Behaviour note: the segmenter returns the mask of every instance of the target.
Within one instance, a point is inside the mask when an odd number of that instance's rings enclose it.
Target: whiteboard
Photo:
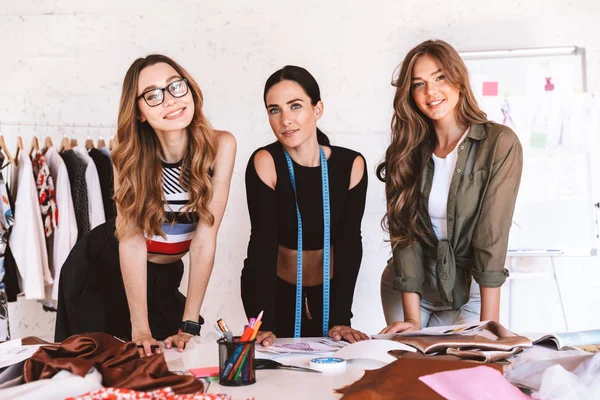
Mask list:
[[[489,119],[509,126],[516,132],[523,146],[524,158],[523,173],[509,239],[509,254],[596,255],[598,246],[597,215],[594,205],[598,196],[594,183],[600,176],[600,168],[597,164],[598,140],[600,129],[598,118],[600,103],[598,96],[585,92],[585,62],[582,50],[568,55],[527,56],[472,59],[464,57],[470,76],[471,84],[480,106],[488,115]]]

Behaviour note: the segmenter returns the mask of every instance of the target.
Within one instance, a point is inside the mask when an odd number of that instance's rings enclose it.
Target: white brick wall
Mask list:
[[[210,327],[217,318],[226,318],[231,326],[241,326],[244,316],[239,295],[239,276],[247,245],[249,230],[243,178],[248,157],[255,148],[273,140],[262,103],[263,82],[276,69],[290,62],[307,67],[319,81],[326,109],[320,127],[332,137],[334,143],[360,150],[367,158],[370,175],[367,209],[363,224],[364,256],[355,297],[353,325],[373,334],[384,326],[379,296],[379,277],[389,252],[378,224],[384,211],[383,185],[376,180],[373,172],[387,145],[393,89],[389,84],[392,72],[409,48],[427,38],[442,38],[461,50],[578,45],[587,49],[589,91],[600,91],[600,48],[595,27],[600,15],[600,3],[594,0],[505,0],[501,1],[453,0],[424,2],[378,1],[368,3],[342,0],[290,2],[260,0],[249,2],[183,0],[176,2],[157,1],[25,0],[18,2],[0,0],[0,89],[0,120],[58,124],[114,124],[124,72],[135,58],[155,51],[170,55],[192,73],[205,92],[205,110],[215,127],[230,130],[238,139],[238,152],[229,205],[221,229],[215,267],[202,312]],[[555,260],[570,329],[598,328],[599,324],[600,261],[596,258]],[[564,330],[554,279],[534,278],[513,283],[513,329],[525,331]],[[11,325],[14,337],[35,334],[52,337],[54,318],[34,302],[19,302],[10,306]],[[518,267],[548,270],[547,260],[517,260]],[[79,140],[109,134],[111,130],[75,130]],[[16,127],[0,126],[10,148],[15,148]],[[508,323],[508,284],[504,287],[502,318]],[[28,147],[34,130],[24,127],[19,131]],[[48,130],[57,142],[66,130]],[[47,130],[38,126],[37,134],[45,137]]]

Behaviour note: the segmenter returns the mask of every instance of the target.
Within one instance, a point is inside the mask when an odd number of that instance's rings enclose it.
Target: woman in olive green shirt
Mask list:
[[[469,323],[481,320],[499,320],[500,290],[509,273],[504,267],[509,233],[522,170],[522,149],[516,134],[508,127],[488,121],[485,113],[479,108],[472,92],[466,67],[456,50],[444,41],[436,40],[423,42],[409,52],[402,63],[400,73],[395,83],[394,114],[392,120],[392,139],[384,162],[378,167],[377,176],[386,183],[387,213],[383,221],[389,232],[394,254],[382,275],[381,294],[387,326],[382,333],[417,330],[423,327]]]

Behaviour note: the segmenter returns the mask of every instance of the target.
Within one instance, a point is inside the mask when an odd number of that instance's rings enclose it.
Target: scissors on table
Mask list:
[[[317,373],[321,373],[321,371],[313,369],[301,367],[290,365],[284,365],[274,360],[268,359],[255,359],[255,370],[274,369],[284,369],[288,370],[308,372]]]

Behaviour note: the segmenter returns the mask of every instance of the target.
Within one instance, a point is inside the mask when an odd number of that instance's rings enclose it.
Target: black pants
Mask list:
[[[322,337],[323,305],[323,284],[315,286],[303,287],[302,291],[301,334],[302,337]],[[279,337],[294,337],[294,333],[296,293],[296,286],[277,278],[276,297],[276,316],[274,324],[274,334]],[[310,320],[308,314],[310,314]]]
[[[111,219],[93,230],[73,248],[61,270],[59,285],[58,306],[55,333],[55,341],[62,341],[71,335],[88,332],[105,332],[126,340],[131,340],[131,328],[129,308],[120,267],[118,248],[119,244],[115,236],[115,220]],[[147,285],[147,301],[149,324],[153,337],[158,340],[162,340],[178,331],[183,315],[186,297],[178,291],[183,273],[183,264],[180,260],[170,264],[147,263],[147,282],[141,283]]]

